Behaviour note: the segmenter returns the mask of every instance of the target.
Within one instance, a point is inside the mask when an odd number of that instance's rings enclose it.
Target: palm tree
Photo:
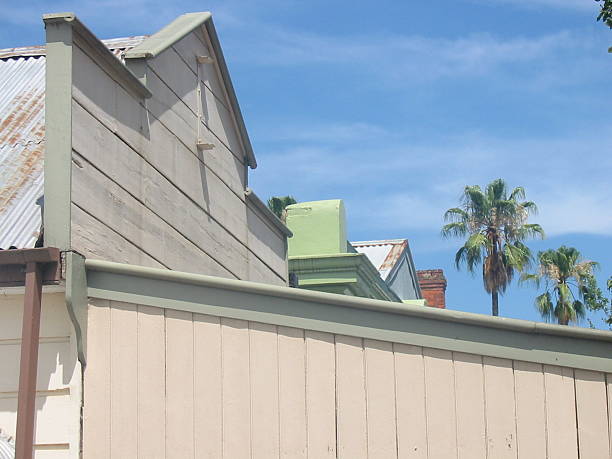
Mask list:
[[[593,273],[593,269],[598,267],[598,263],[591,261],[583,261],[580,252],[572,247],[561,246],[557,250],[551,249],[538,253],[539,268],[537,272],[532,274],[525,274],[521,276],[521,282],[534,282],[539,289],[542,280],[545,280],[545,292],[535,298],[535,306],[543,317],[549,320],[556,319],[560,325],[566,325],[570,322],[576,322],[585,316],[587,304],[596,301],[601,296],[601,292],[598,288]]]
[[[297,201],[291,196],[285,196],[283,197],[272,197],[268,200],[267,205],[270,210],[280,219],[284,222],[285,220],[285,208],[289,205],[297,203]]]
[[[544,238],[544,233],[539,224],[527,224],[528,216],[538,211],[536,205],[530,201],[525,201],[525,190],[521,187],[516,187],[509,193],[505,180],[497,179],[488,184],[484,191],[477,185],[465,187],[460,207],[448,209],[443,217],[448,223],[442,227],[442,236],[447,237],[467,237],[466,243],[456,252],[455,263],[458,270],[463,263],[472,274],[481,262],[484,288],[492,297],[492,316],[499,316],[499,293],[503,294],[513,277],[515,271],[521,272],[531,263],[531,252],[523,242],[527,238],[538,236]]]

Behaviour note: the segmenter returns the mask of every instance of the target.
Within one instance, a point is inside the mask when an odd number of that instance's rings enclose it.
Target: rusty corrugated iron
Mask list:
[[[44,136],[45,46],[0,49],[0,248],[15,246],[19,248],[33,247],[38,235],[41,223],[40,209],[36,204],[36,199],[43,194],[43,165],[45,140]],[[122,53],[144,41],[144,36],[105,40],[104,42],[118,58],[122,58]]]
[[[408,241],[405,239],[394,239],[392,240],[366,241],[360,242],[350,242],[358,252],[366,254],[375,266],[384,280],[388,274],[395,266],[408,246]]]

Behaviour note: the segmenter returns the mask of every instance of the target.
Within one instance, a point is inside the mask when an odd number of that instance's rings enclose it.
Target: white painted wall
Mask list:
[[[35,458],[79,458],[80,424],[81,369],[77,360],[76,341],[67,312],[63,293],[43,293],[37,389],[35,445]],[[23,303],[23,294],[18,294],[13,290],[5,290],[0,295],[0,429],[14,437],[16,425],[17,402],[21,341],[21,334]]]

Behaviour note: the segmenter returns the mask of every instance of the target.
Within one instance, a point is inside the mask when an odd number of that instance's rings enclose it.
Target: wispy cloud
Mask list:
[[[498,64],[510,62],[523,62],[539,59],[555,50],[576,46],[579,39],[566,31],[537,37],[517,37],[506,39],[487,34],[475,34],[454,38],[446,38],[411,35],[380,35],[375,34],[348,36],[327,36],[270,27],[265,32],[247,43],[229,43],[235,57],[252,65],[281,66],[291,66],[321,63],[332,66],[349,64],[370,67],[382,66],[386,72],[391,67],[397,68],[398,73],[418,71],[427,78],[451,75],[480,73]]]
[[[603,152],[612,149],[612,135],[602,135],[599,128],[586,132],[574,132],[561,137],[532,137],[523,139],[492,137],[477,133],[433,139],[425,143],[396,135],[385,142],[373,135],[357,143],[359,128],[349,125],[342,127],[334,126],[327,134],[319,132],[319,139],[331,138],[336,131],[355,134],[329,141],[294,140],[294,145],[258,157],[263,168],[253,174],[255,186],[262,192],[272,194],[292,193],[302,199],[345,198],[352,219],[363,229],[392,226],[397,231],[427,230],[437,232],[442,224],[442,212],[457,204],[463,186],[470,184],[485,184],[498,177],[504,177],[511,186],[525,186],[529,197],[538,203],[541,212],[533,220],[542,224],[549,235],[574,233],[605,234],[612,233],[612,213],[609,209],[612,196],[608,170],[612,170],[612,158]],[[370,127],[369,132],[385,132],[383,128]],[[291,181],[286,180],[287,169],[291,174]],[[611,126],[600,130],[612,132]]]

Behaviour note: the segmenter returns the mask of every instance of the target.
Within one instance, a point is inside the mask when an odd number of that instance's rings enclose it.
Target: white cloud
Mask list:
[[[612,234],[612,188],[608,174],[612,167],[612,158],[609,153],[612,143],[612,126],[597,126],[591,131],[569,133],[562,137],[501,138],[474,133],[458,136],[446,136],[424,143],[394,135],[386,143],[383,139],[367,138],[362,144],[338,137],[334,142],[321,141],[285,140],[286,144],[301,144],[258,156],[262,168],[253,173],[253,185],[263,194],[293,194],[302,200],[337,198],[346,199],[350,217],[361,229],[392,228],[397,233],[425,230],[437,233],[442,225],[443,211],[457,204],[464,185],[485,184],[498,177],[505,178],[510,186],[525,186],[528,198],[538,204],[541,212],[531,220],[540,223],[550,236],[572,233]],[[351,125],[342,128],[337,125],[321,138],[326,139],[337,129],[348,132]]]
[[[368,66],[392,63],[398,67],[419,69],[424,72],[428,71],[420,66],[424,62],[434,61],[441,64],[437,73],[443,74],[477,70],[502,62],[528,61],[539,58],[552,50],[575,45],[576,38],[567,32],[562,32],[534,37],[516,37],[506,39],[487,34],[475,34],[454,38],[443,38],[432,36],[406,35],[382,35],[376,32],[362,35],[346,36],[325,36],[272,27],[265,27],[265,31],[259,33],[246,43],[235,44],[234,55],[240,59],[256,65],[291,66],[315,63],[336,64],[351,64]]]

